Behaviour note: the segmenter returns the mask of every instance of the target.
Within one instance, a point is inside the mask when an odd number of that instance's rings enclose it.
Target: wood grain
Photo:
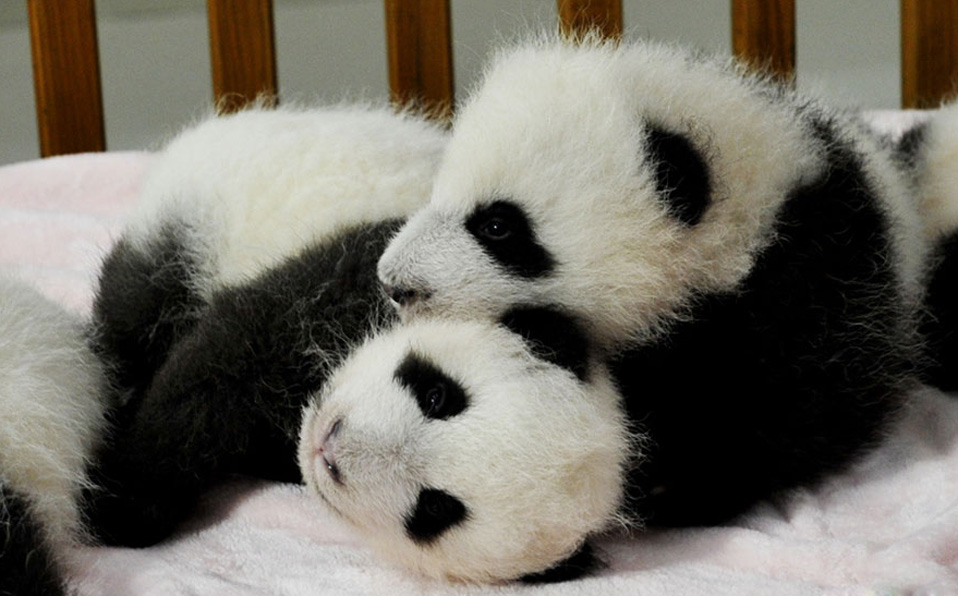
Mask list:
[[[93,0],[28,0],[31,45],[40,150],[43,157],[72,153],[105,150],[106,145],[94,4]]]
[[[938,106],[943,100],[954,96],[958,82],[958,0],[901,0],[902,92],[902,102],[904,108],[928,108]]]
[[[220,111],[225,112],[233,111],[259,98],[266,104],[274,104],[277,96],[277,78],[272,0],[207,0],[212,77],[214,98]]]
[[[450,0],[385,0],[386,31],[390,90],[393,102],[402,105],[413,105],[439,118],[448,119],[451,114],[454,96],[450,15]]]
[[[561,31],[567,36],[575,37],[591,31],[596,31],[606,38],[620,38],[623,31],[622,0],[558,0],[557,4],[560,27]]]
[[[796,36],[795,0],[732,0],[732,44],[734,54],[740,59],[758,69],[765,70],[785,81],[793,81],[795,76]]]

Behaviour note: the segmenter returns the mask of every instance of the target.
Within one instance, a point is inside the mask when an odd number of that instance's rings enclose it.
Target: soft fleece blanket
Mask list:
[[[775,595],[958,594],[958,397],[924,389],[915,395],[914,403],[885,446],[845,474],[815,488],[801,491],[785,504],[765,504],[725,527],[607,536],[597,542],[609,566],[595,576],[563,584],[540,586],[466,586],[424,580],[378,559],[300,487],[239,478],[206,495],[198,512],[169,541],[143,550],[84,546],[71,553],[71,581],[80,596],[199,595],[233,596],[474,594],[625,595]],[[108,153],[57,158],[0,167],[0,270],[28,280],[54,299],[81,313],[88,311],[97,264],[114,239],[152,156],[145,153]],[[884,114],[876,122],[887,130],[901,130],[914,115]]]

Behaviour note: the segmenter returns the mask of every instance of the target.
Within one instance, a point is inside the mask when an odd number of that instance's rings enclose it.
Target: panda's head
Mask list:
[[[499,56],[458,116],[428,205],[412,217],[386,250],[379,264],[379,277],[407,321],[422,315],[497,316],[514,303],[558,304],[586,318],[593,336],[603,343],[638,338],[672,319],[695,293],[729,290],[747,274],[756,253],[769,240],[768,225],[790,190],[815,176],[821,163],[806,127],[782,92],[723,65],[655,44],[567,43],[546,40],[526,44]]]
[[[373,547],[392,560],[429,576],[472,582],[502,581],[559,569],[568,561],[580,567],[586,537],[619,521],[626,467],[636,456],[616,391],[601,365],[589,362],[578,332],[569,335],[567,321],[547,312],[532,310],[511,312],[504,326],[477,322],[423,321],[404,326],[366,342],[343,365],[306,410],[300,441],[299,463],[306,483],[335,513],[359,530]]]

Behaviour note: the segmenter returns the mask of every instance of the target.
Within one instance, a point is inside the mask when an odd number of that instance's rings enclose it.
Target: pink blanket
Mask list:
[[[764,505],[727,527],[605,537],[598,542],[610,566],[595,576],[570,583],[546,586],[459,586],[427,581],[384,563],[365,549],[348,530],[298,487],[239,478],[205,496],[200,512],[173,539],[149,549],[81,548],[72,554],[72,582],[81,596],[202,595],[483,594],[628,595],[641,594],[695,595],[792,594],[958,594],[958,399],[929,390],[916,395],[914,406],[886,446],[846,474],[816,488],[799,492],[786,507]],[[76,310],[87,311],[96,267],[116,234],[151,156],[141,152],[66,157],[0,167],[0,271],[9,271],[39,286],[45,293]],[[901,117],[886,115],[883,126],[895,128],[906,122]]]

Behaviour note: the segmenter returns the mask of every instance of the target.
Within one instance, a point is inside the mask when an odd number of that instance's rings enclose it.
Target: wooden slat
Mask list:
[[[927,108],[937,106],[945,99],[954,95],[958,84],[958,0],[901,0],[902,93],[903,108]]]
[[[769,71],[785,81],[794,80],[796,47],[795,6],[794,0],[732,0],[732,47],[736,56],[757,68]]]
[[[454,97],[450,15],[450,0],[385,0],[385,10],[390,89],[392,100],[401,105],[415,105],[439,118],[450,117]]]
[[[94,0],[28,0],[35,94],[41,156],[47,156],[90,151],[102,151],[106,148],[94,5]]]
[[[557,4],[560,27],[563,33],[568,36],[578,36],[590,31],[594,30],[609,38],[617,38],[621,37],[623,27],[622,4],[621,0],[558,0]]]
[[[214,97],[220,111],[233,111],[258,98],[262,98],[268,103],[274,103],[277,93],[277,82],[272,0],[207,0],[207,6],[210,37],[210,49]]]

